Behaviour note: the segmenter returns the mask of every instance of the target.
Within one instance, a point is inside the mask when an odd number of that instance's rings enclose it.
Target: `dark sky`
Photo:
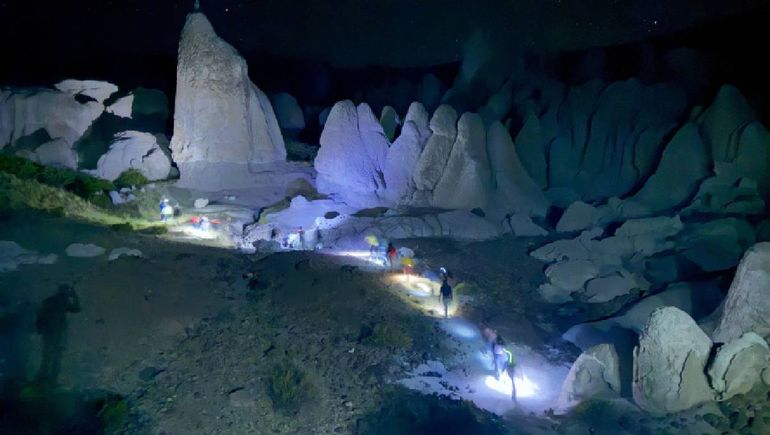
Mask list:
[[[249,60],[251,77],[261,86],[272,81],[284,89],[313,75],[322,81],[330,66],[355,68],[367,65],[420,68],[459,61],[463,44],[473,32],[483,32],[504,53],[522,48],[532,52],[549,53],[659,39],[693,28],[703,28],[726,19],[769,13],[770,0],[335,0],[201,0],[202,8],[220,35],[234,46]],[[0,85],[49,85],[60,79],[73,77],[111,80],[124,87],[147,86],[173,93],[177,43],[186,14],[192,9],[193,0],[0,0],[0,36],[3,60],[0,69]],[[700,31],[701,39],[727,53],[752,53],[752,47],[767,41],[743,41],[730,30],[722,31]],[[300,65],[287,64],[286,59],[298,61]]]

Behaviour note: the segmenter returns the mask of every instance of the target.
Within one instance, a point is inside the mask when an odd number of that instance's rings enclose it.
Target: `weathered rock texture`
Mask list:
[[[665,307],[654,310],[640,336],[639,344],[634,350],[633,385],[633,396],[636,403],[643,409],[654,414],[664,414],[678,412],[713,399],[714,394],[707,380],[705,372],[712,344],[711,340],[685,312],[673,307]]]
[[[153,181],[167,178],[171,169],[171,163],[170,159],[158,143],[156,137],[152,134],[134,131],[127,131],[117,135],[114,142],[110,146],[108,152],[101,156],[97,164],[96,175],[101,178],[109,180],[116,180],[125,170],[134,169],[139,171],[149,180]]]
[[[565,411],[585,400],[601,398],[611,398],[619,396],[621,389],[618,355],[613,345],[609,344],[600,344],[583,352],[573,364],[563,384],[556,406],[559,411]]]
[[[218,37],[207,18],[201,13],[191,13],[187,18],[180,41],[177,71],[177,84],[174,123],[174,133],[171,143],[172,152],[180,170],[182,184],[194,187],[208,187],[212,176],[218,172],[221,176],[217,187],[240,187],[248,184],[249,164],[266,163],[285,160],[286,152],[283,139],[271,105],[266,95],[249,80],[247,64],[234,48]]]

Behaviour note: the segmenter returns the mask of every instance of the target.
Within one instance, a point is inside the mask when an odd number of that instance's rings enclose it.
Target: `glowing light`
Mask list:
[[[416,285],[417,287],[427,293],[432,293],[432,290],[428,284],[424,282],[418,282]]]
[[[525,375],[518,376],[515,376],[516,394],[517,398],[526,398],[536,396],[540,389],[538,385],[531,380]],[[485,380],[485,384],[488,388],[510,397],[512,393],[512,385],[511,380],[507,373],[503,373],[499,380],[492,376],[487,376]]]
[[[385,266],[386,264],[385,260],[378,256],[373,256],[369,251],[359,250],[351,250],[347,251],[341,251],[331,252],[335,255],[351,257],[367,261],[378,266]]]

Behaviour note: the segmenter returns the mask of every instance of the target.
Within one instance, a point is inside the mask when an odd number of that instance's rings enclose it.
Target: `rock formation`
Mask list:
[[[738,394],[748,393],[754,386],[762,382],[762,373],[770,368],[770,349],[763,338],[752,332],[748,332],[741,337],[726,344],[719,348],[713,361],[708,369],[708,375],[714,388],[718,395],[718,400],[726,400]]]
[[[96,175],[101,178],[109,180],[115,180],[125,171],[131,169],[139,170],[149,181],[160,180],[167,178],[171,169],[171,163],[170,159],[159,145],[156,138],[152,134],[134,131],[127,131],[117,135],[114,141],[110,146],[108,152],[101,156],[97,164]]]
[[[634,350],[633,383],[633,396],[636,403],[643,409],[654,414],[664,414],[678,412],[713,399],[714,395],[706,377],[705,371],[712,344],[710,339],[686,313],[674,307],[665,307],[654,310],[640,336],[639,344]]]
[[[207,18],[201,13],[190,13],[187,18],[180,41],[177,71],[177,83],[173,138],[171,144],[174,159],[179,167],[182,185],[206,189],[246,187],[254,183],[249,178],[249,165],[286,160],[286,150],[276,118],[268,98],[249,80],[247,64],[234,48],[218,37]]]
[[[68,79],[54,85],[55,88],[62,92],[75,96],[81,95],[86,96],[94,100],[100,104],[102,104],[113,94],[118,91],[118,87],[115,85],[104,81],[88,80],[78,80]]]
[[[584,400],[619,397],[621,389],[618,355],[614,347],[610,344],[600,344],[583,352],[573,364],[564,382],[556,405],[556,409],[563,412],[577,405]]]
[[[713,335],[714,341],[722,343],[726,343],[739,338],[748,332],[753,332],[764,338],[770,337],[770,271],[770,243],[764,242],[755,245],[745,253],[739,265],[727,295],[722,316]]]
[[[279,127],[284,131],[293,132],[299,132],[305,128],[305,122],[304,115],[296,99],[291,95],[287,93],[279,93],[271,96],[271,100]]]

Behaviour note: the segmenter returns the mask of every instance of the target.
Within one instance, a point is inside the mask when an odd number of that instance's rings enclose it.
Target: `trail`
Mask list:
[[[449,351],[447,356],[437,360],[429,361],[412,370],[407,377],[398,381],[403,386],[427,394],[436,394],[458,400],[468,400],[480,408],[498,415],[504,415],[512,412],[525,413],[543,413],[554,406],[569,367],[552,364],[545,356],[526,346],[508,341],[507,346],[516,358],[515,382],[517,391],[517,403],[511,401],[511,381],[505,374],[499,381],[495,379],[492,355],[478,325],[462,316],[462,307],[473,304],[473,297],[456,293],[448,312],[448,318],[444,319],[444,308],[438,297],[440,285],[437,281],[421,276],[388,271],[383,278],[383,283],[406,303],[426,316],[435,318],[437,328],[445,334],[444,345]],[[363,269],[377,274],[387,270],[378,259],[370,260],[366,254],[350,255],[369,262]]]

